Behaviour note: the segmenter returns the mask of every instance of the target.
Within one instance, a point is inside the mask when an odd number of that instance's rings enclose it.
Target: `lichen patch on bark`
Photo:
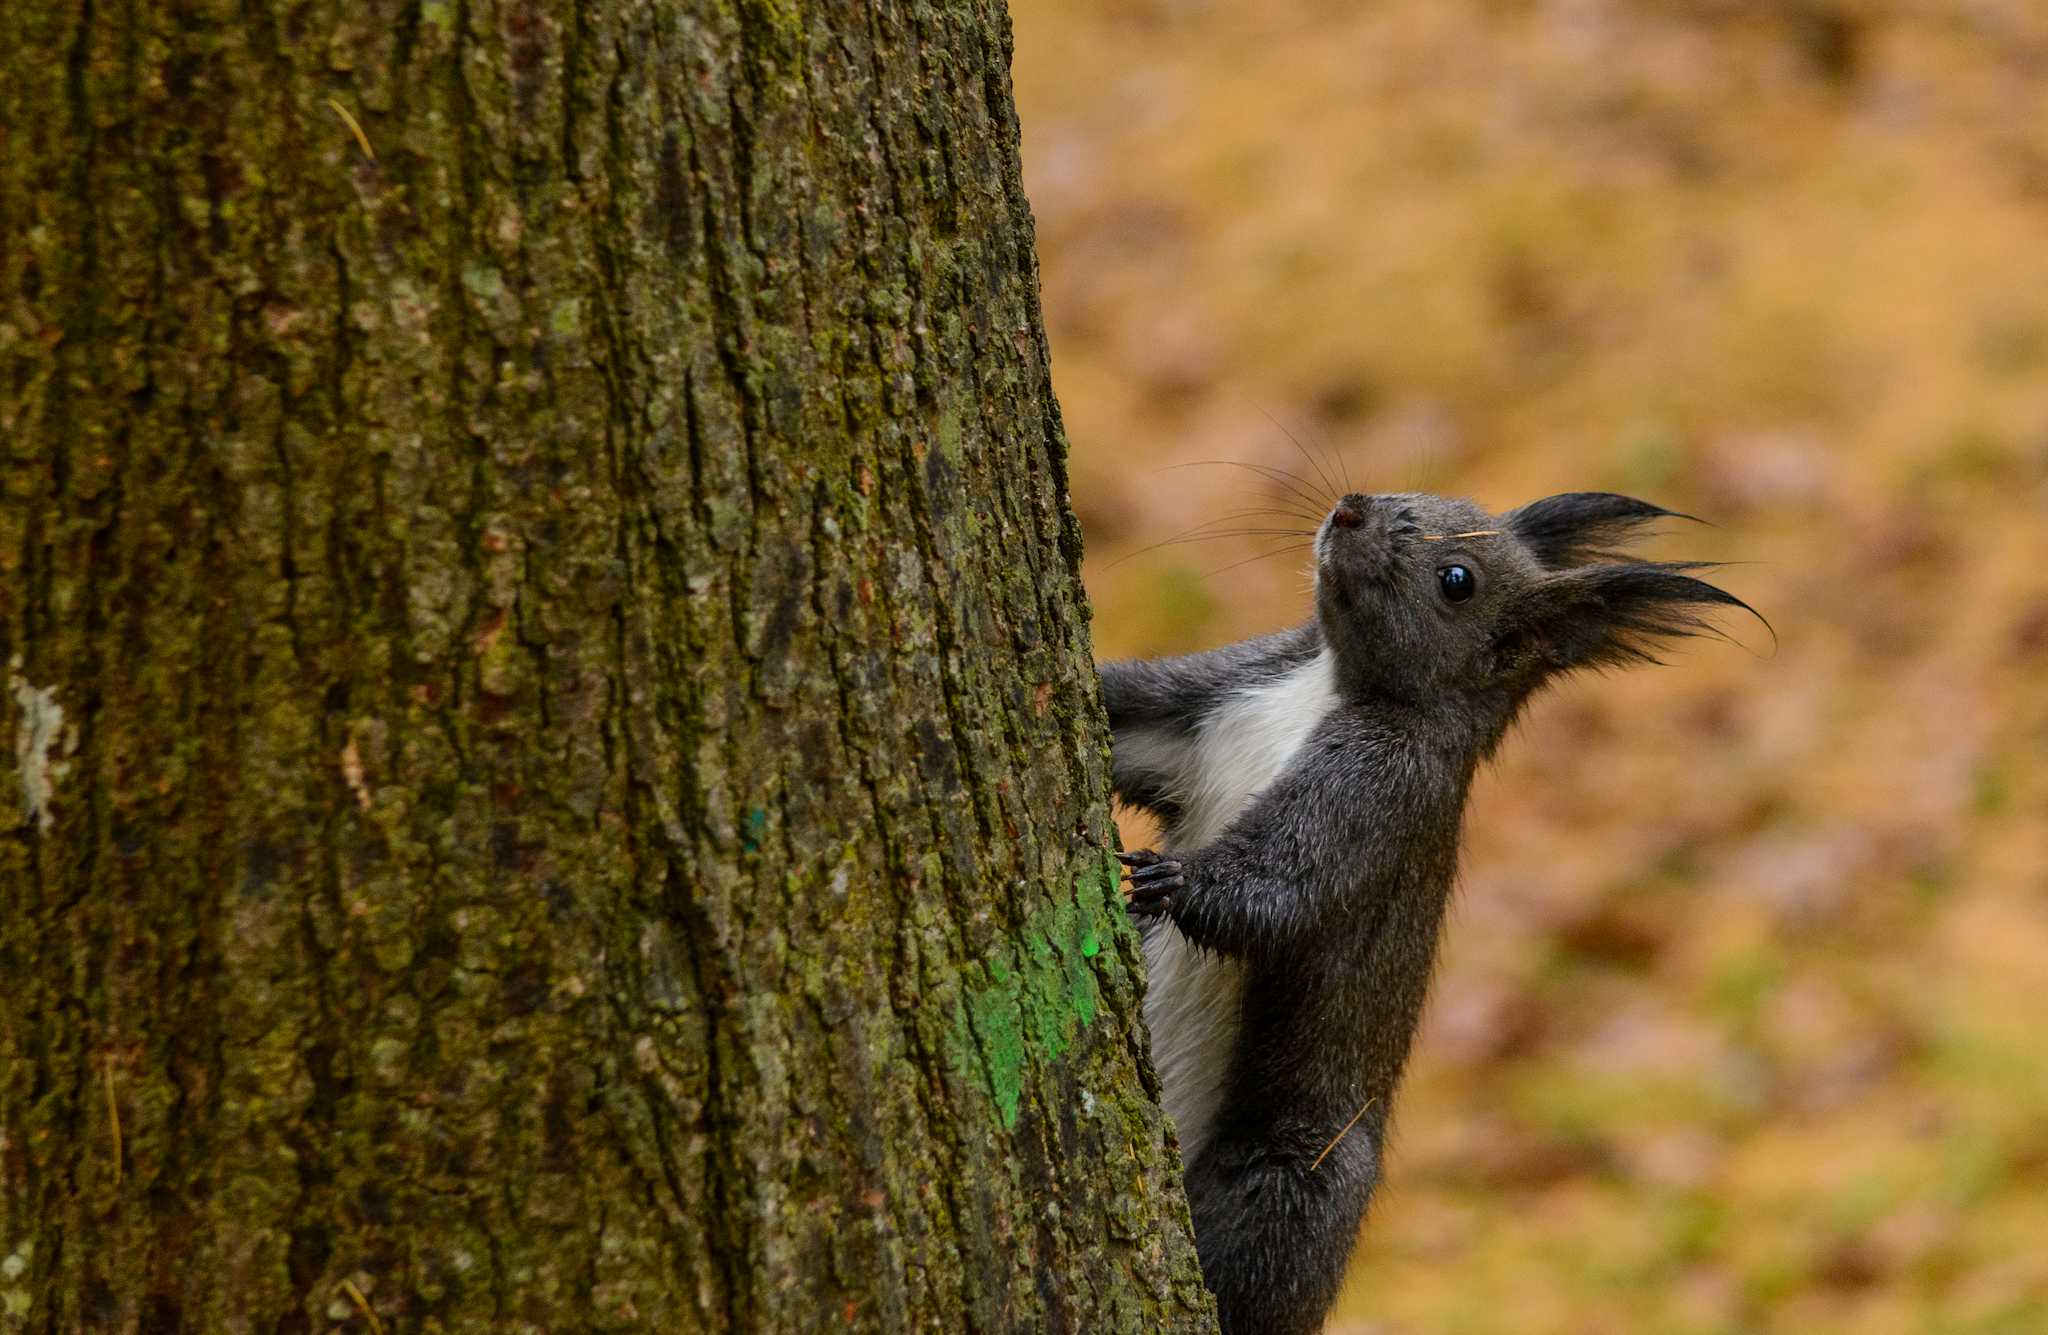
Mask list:
[[[54,803],[56,786],[69,767],[64,757],[75,744],[75,734],[66,734],[63,707],[57,702],[55,687],[36,687],[19,675],[20,658],[15,657],[8,681],[17,712],[15,751],[17,780],[20,785],[23,823],[47,832],[55,818]]]

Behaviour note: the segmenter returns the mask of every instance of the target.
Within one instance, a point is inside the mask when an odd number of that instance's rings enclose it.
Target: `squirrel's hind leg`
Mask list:
[[[1224,1136],[1211,1144],[1187,1173],[1186,1180],[1204,1278],[1217,1299],[1222,1335],[1316,1335],[1339,1292],[1378,1173],[1378,1153],[1361,1127],[1316,1158],[1323,1148],[1286,1148]]]

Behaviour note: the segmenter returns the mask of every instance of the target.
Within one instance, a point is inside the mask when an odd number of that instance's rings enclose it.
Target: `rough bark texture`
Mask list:
[[[1197,1329],[1209,1322],[1161,1118],[1139,1082],[1134,942],[1116,901],[1099,716],[1016,148],[1001,0],[943,6],[552,0],[15,0],[0,7],[0,730],[0,1272],[0,1330]]]

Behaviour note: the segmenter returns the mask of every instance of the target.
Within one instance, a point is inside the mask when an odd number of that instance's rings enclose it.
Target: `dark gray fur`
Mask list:
[[[1344,498],[1317,532],[1316,620],[1297,629],[1186,657],[1106,665],[1102,687],[1117,745],[1114,784],[1121,801],[1156,812],[1166,827],[1165,853],[1132,853],[1132,910],[1146,933],[1171,930],[1244,966],[1241,1026],[1212,1138],[1185,1170],[1201,1261],[1228,1335],[1286,1335],[1317,1330],[1335,1297],[1376,1182],[1391,1103],[1422,1008],[1456,866],[1462,815],[1471,779],[1534,690],[1574,669],[1650,660],[1656,642],[1703,631],[1702,610],[1746,605],[1686,573],[1695,566],[1621,561],[1613,550],[1641,525],[1671,512],[1623,496],[1575,492],[1494,517],[1468,502],[1418,494]],[[1174,773],[1142,764],[1160,748],[1121,744],[1138,729],[1198,740],[1204,720],[1235,694],[1309,663],[1326,645],[1334,651],[1337,702],[1280,771],[1211,842],[1189,852],[1175,848],[1181,808]],[[1437,571],[1461,563],[1480,578],[1474,597],[1454,605],[1441,593]],[[1501,535],[1439,542],[1424,537],[1490,529]]]

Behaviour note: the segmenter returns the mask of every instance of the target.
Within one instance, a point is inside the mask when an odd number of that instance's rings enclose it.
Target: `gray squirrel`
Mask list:
[[[1418,1023],[1456,866],[1469,783],[1534,691],[1573,670],[1651,661],[1660,641],[1711,631],[1706,612],[1748,604],[1689,573],[1701,564],[1626,561],[1616,549],[1644,524],[1676,513],[1620,494],[1570,492],[1492,516],[1468,501],[1421,494],[1343,495],[1315,529],[1315,618],[1305,625],[1200,654],[1103,666],[1116,796],[1161,820],[1164,849],[1122,853],[1150,978],[1144,1007],[1165,1108],[1177,1126],[1200,1261],[1227,1335],[1293,1335],[1318,1330],[1338,1290],[1378,1176],[1391,1102]]]

